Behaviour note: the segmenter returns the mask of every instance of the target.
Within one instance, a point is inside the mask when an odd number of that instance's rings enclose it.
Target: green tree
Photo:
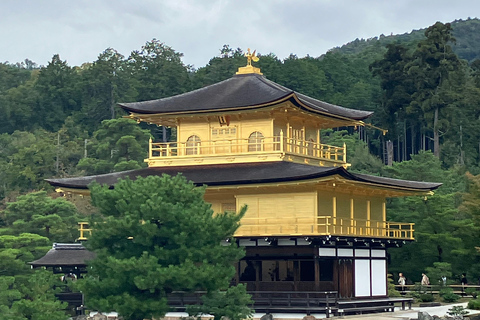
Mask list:
[[[133,80],[137,82],[136,87],[138,94],[137,101],[157,99],[184,93],[190,89],[189,67],[184,65],[181,59],[183,54],[176,51],[158,40],[154,39],[142,46],[141,50],[132,52],[128,59],[128,61],[132,69],[132,74]]]
[[[409,112],[415,109],[422,112],[426,127],[433,131],[433,140],[434,144],[433,151],[436,157],[440,157],[440,138],[441,132],[448,129],[449,116],[452,116],[451,106],[458,92],[458,79],[454,79],[454,73],[463,69],[461,62],[451,48],[450,43],[454,43],[455,39],[452,35],[452,29],[450,23],[445,24],[438,22],[425,31],[426,39],[419,42],[418,46],[413,55],[413,61],[406,67],[410,76],[414,82],[415,88],[409,108]]]
[[[443,285],[443,282],[442,277],[446,277],[447,281],[452,282],[452,268],[450,263],[440,262],[435,262],[434,264],[433,262],[433,267],[428,267],[425,269],[426,273],[429,277],[431,284],[435,284],[434,285],[438,284]]]
[[[120,118],[121,119],[104,120],[99,129],[94,132],[94,137],[93,141],[89,142],[87,149],[88,153],[88,157],[81,159],[78,164],[77,168],[84,171],[88,174],[98,174],[131,169],[143,168],[150,135],[149,131],[141,129],[135,121],[130,119]]]
[[[182,176],[172,177],[165,175],[161,177],[151,176],[133,181],[128,179],[119,181],[112,190],[105,186],[95,185],[91,187],[92,200],[105,219],[92,219],[90,223],[93,230],[87,244],[89,248],[97,253],[97,258],[91,261],[88,278],[79,283],[88,300],[86,302],[91,307],[102,311],[116,310],[127,320],[161,318],[169,309],[166,296],[173,291],[190,291],[203,290],[209,292],[227,289],[235,271],[234,262],[243,256],[243,251],[233,243],[222,247],[221,241],[231,239],[246,209],[244,207],[239,214],[229,213],[214,214],[210,205],[203,200],[204,188],[196,187]]]
[[[75,241],[77,233],[77,224],[79,217],[75,206],[63,198],[51,199],[44,190],[19,196],[15,202],[7,203],[7,209],[1,214],[10,233],[17,235],[26,232],[37,234],[48,238],[53,242],[71,242]]]
[[[403,128],[398,124],[407,120],[406,109],[411,101],[411,97],[414,91],[414,87],[413,82],[405,71],[405,67],[412,60],[411,55],[406,47],[400,44],[387,44],[387,51],[382,59],[376,61],[369,66],[374,76],[378,76],[381,80],[381,87],[383,91],[381,102],[381,108],[377,109],[376,117],[381,121],[380,125],[388,129],[387,139],[395,139],[401,133],[398,128]],[[411,121],[418,121],[418,117],[413,116]],[[412,128],[415,126],[412,123]]]
[[[327,81],[324,71],[320,67],[318,60],[308,56],[303,58],[299,58],[295,55],[291,55],[283,61],[282,72],[282,78],[278,80],[281,84],[295,91],[309,96],[315,98],[320,99],[325,97],[327,93],[331,91],[332,84]]]
[[[80,67],[82,98],[82,109],[74,114],[74,119],[78,126],[85,128],[88,132],[93,133],[98,127],[103,120],[117,118],[119,114],[123,114],[116,105],[117,102],[129,102],[134,100],[136,96],[135,84],[131,75],[131,68],[124,56],[112,48],[108,48],[98,56],[98,59],[92,64],[85,64]]]
[[[238,71],[238,68],[246,65],[247,60],[243,52],[240,48],[235,49],[235,50],[228,45],[224,45],[220,51],[220,55],[212,58],[205,67],[198,68],[192,75],[192,88],[199,88],[217,83],[230,78]]]
[[[75,111],[81,108],[79,91],[76,87],[79,77],[77,72],[64,61],[61,60],[59,55],[55,54],[52,58],[48,65],[41,69],[35,84],[35,89],[38,95],[38,99],[35,108],[35,114],[41,116],[31,117],[43,128],[50,131],[55,131],[60,129],[67,116],[71,115]]]
[[[0,235],[0,319],[11,320],[27,320],[31,319],[46,320],[65,320],[68,318],[64,311],[65,306],[55,299],[55,295],[54,285],[59,283],[58,277],[49,271],[43,270],[32,270],[27,263],[39,258],[47,252],[49,248],[49,239],[35,234],[24,233],[17,236],[11,235]]]
[[[412,160],[396,163],[391,167],[384,167],[385,173],[394,178],[423,181],[440,182],[445,183],[433,195],[425,197],[411,197],[390,199],[387,205],[389,214],[388,219],[394,221],[415,223],[415,242],[391,251],[392,272],[404,272],[408,278],[418,277],[426,268],[431,266],[436,262],[445,262],[451,264],[453,273],[464,272],[465,265],[473,263],[471,243],[472,225],[471,219],[459,213],[457,208],[459,203],[456,191],[463,187],[462,174],[453,169],[448,170],[442,169],[442,163],[430,152],[421,152],[416,155],[412,155]]]
[[[253,310],[248,306],[253,304],[251,297],[247,294],[245,285],[239,284],[238,286],[230,287],[224,291],[215,291],[203,296],[202,297],[202,305],[195,305],[187,307],[187,313],[191,316],[195,316],[200,319],[202,315],[207,314],[213,315],[215,320],[220,320],[224,317],[233,320],[242,320],[253,317]]]
[[[11,133],[17,130],[24,130],[31,127],[32,123],[37,123],[32,117],[36,99],[36,92],[32,89],[36,80],[36,76],[38,72],[12,66],[4,63],[0,63],[0,133]]]

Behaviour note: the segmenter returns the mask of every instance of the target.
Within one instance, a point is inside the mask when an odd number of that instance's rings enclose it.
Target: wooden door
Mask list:
[[[339,259],[337,265],[337,274],[338,292],[340,298],[349,298],[353,297],[353,259]]]

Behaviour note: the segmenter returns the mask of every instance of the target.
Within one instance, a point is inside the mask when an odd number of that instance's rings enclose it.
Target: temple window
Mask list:
[[[248,151],[251,152],[258,151],[262,151],[263,147],[263,143],[264,137],[262,133],[257,131],[251,133],[248,139]]]
[[[199,137],[195,135],[191,135],[187,140],[186,145],[186,155],[191,155],[200,154],[200,147],[201,141]]]
[[[234,139],[236,138],[237,128],[235,127],[221,127],[219,128],[212,128],[211,135],[212,133],[212,138],[213,140],[224,139]]]

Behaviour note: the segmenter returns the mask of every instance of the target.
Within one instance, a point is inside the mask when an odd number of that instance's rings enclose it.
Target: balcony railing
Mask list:
[[[317,160],[331,162],[335,162],[341,164],[346,164],[346,146],[340,147],[286,137],[281,134],[279,136],[255,138],[253,139],[236,139],[212,140],[189,142],[179,142],[159,143],[153,142],[150,138],[149,145],[149,152],[147,161],[156,160],[172,160],[184,158],[199,158],[238,155],[284,154],[300,156]]]
[[[413,240],[414,223],[402,223],[386,221],[376,221],[357,219],[352,219],[334,218],[330,216],[321,216],[314,219],[310,217],[280,218],[242,218],[240,227],[234,235],[239,237],[246,236],[316,236],[323,235],[368,237],[409,240]],[[79,222],[79,228],[80,236],[77,240],[87,240],[87,235],[90,235],[91,231],[87,222]]]
[[[329,216],[320,216],[315,218],[309,217],[281,218],[242,218],[240,227],[235,234],[235,236],[312,236],[320,235],[368,237],[395,239],[404,239],[413,240],[414,223],[402,223],[386,221],[376,221],[357,219],[350,219],[336,218]]]

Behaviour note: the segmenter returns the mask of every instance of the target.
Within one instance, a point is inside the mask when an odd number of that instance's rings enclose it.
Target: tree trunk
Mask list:
[[[439,135],[438,122],[439,111],[438,107],[435,109],[434,120],[434,126],[433,130],[434,134],[434,154],[438,159],[440,156]]]
[[[411,153],[412,155],[416,153],[415,132],[414,125],[412,122],[410,126],[411,132]]]
[[[111,83],[110,98],[110,107],[111,119],[115,119],[115,108],[114,97],[114,93],[113,82]]]

